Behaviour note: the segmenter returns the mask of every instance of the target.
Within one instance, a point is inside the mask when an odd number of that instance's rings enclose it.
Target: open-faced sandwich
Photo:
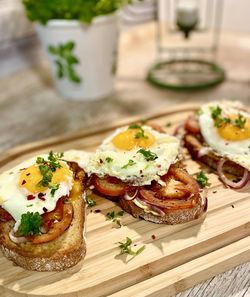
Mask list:
[[[161,133],[146,125],[132,124],[132,125],[117,129],[112,135],[105,139],[101,145],[92,156],[85,171],[91,176],[90,183],[96,192],[113,199],[119,200],[121,207],[126,211],[136,217],[140,217],[146,220],[158,223],[175,224],[185,222],[199,218],[206,211],[206,198],[202,197],[199,187],[195,179],[187,173],[183,167],[178,155],[180,143],[178,139],[165,133]]]
[[[232,188],[241,188],[247,184],[250,178],[250,113],[240,102],[222,101],[220,102],[213,102],[202,106],[198,112],[187,119],[184,126],[184,144],[188,149],[190,153],[195,160],[199,160],[207,165],[212,169],[216,170],[222,182],[226,185]],[[232,179],[225,175],[226,173],[231,174],[235,177]]]
[[[59,271],[70,267],[76,264],[84,257],[86,250],[86,244],[84,235],[85,219],[85,200],[84,196],[85,188],[85,172],[74,162],[68,162],[63,160],[63,155],[51,153],[30,159],[5,172],[0,175],[0,247],[4,255],[18,265],[26,269],[41,271]]]

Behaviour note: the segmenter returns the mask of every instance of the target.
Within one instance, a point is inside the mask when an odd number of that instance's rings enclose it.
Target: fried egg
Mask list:
[[[247,169],[250,170],[250,114],[243,106],[240,102],[223,101],[219,102],[213,102],[203,106],[199,115],[199,122],[201,133],[207,144],[220,156],[225,157]]]
[[[99,177],[103,177],[106,175],[116,177],[123,181],[128,182],[133,185],[149,185],[154,180],[159,180],[162,175],[166,174],[171,164],[177,162],[180,143],[177,138],[164,133],[160,133],[147,126],[141,126],[136,124],[118,129],[111,135],[107,137],[96,151],[90,158],[88,165],[85,169],[88,174],[96,173]]]
[[[73,186],[73,173],[66,162],[62,160],[58,161],[61,166],[54,171],[49,186],[42,185],[40,181],[43,179],[43,176],[36,161],[37,161],[37,156],[25,161],[0,175],[0,206],[1,206],[12,215],[16,222],[15,226],[15,230],[17,229],[21,221],[22,214],[29,212],[37,212],[40,214],[54,210],[58,199],[64,196],[68,196]],[[40,156],[46,160],[47,160],[48,155]],[[56,190],[51,187],[56,185]]]

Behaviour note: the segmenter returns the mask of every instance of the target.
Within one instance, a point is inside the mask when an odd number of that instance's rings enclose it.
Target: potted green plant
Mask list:
[[[44,50],[46,53],[50,62],[52,74],[56,87],[60,94],[66,98],[81,100],[88,100],[99,99],[107,96],[112,93],[114,85],[114,79],[116,68],[117,53],[119,26],[119,14],[117,13],[123,6],[132,2],[132,0],[28,0],[23,0],[27,15],[30,20],[36,23],[36,28]]]

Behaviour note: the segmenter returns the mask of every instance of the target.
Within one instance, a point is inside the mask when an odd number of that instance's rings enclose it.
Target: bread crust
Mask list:
[[[74,180],[78,183],[81,188],[81,194],[76,196],[71,193],[69,198],[72,204],[74,213],[72,221],[68,229],[56,239],[42,244],[34,244],[30,242],[21,243],[17,244],[10,240],[9,233],[14,225],[14,221],[4,223],[0,223],[0,248],[5,256],[19,266],[29,270],[42,271],[61,271],[66,269],[75,265],[85,256],[86,252],[85,225],[86,213],[85,190],[84,181],[85,183],[85,174],[83,170],[75,164],[69,163],[74,173]]]
[[[122,198],[119,199],[119,203],[123,210],[129,213],[136,218],[143,218],[144,220],[160,224],[166,224],[173,225],[187,222],[198,219],[204,215],[207,209],[207,198],[200,195],[198,203],[192,208],[183,209],[171,210],[166,211],[164,216],[158,216],[153,214],[149,212],[145,212],[145,210],[137,206],[133,201],[129,201]]]
[[[200,157],[198,157],[198,153],[203,146],[204,148],[204,144],[202,143],[201,136],[188,133],[186,133],[183,138],[184,144],[184,145],[188,150],[194,160],[196,160],[200,161],[208,166],[215,171],[217,170],[218,164],[220,160],[223,157],[221,157],[214,152],[212,151],[205,155]],[[236,163],[229,160],[224,164],[223,169],[223,171],[241,178],[244,172],[244,168]]]

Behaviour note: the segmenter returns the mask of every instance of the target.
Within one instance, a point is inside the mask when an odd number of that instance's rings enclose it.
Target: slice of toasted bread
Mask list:
[[[209,151],[208,153],[204,155],[199,157],[199,152],[204,146],[204,142],[202,141],[202,137],[199,133],[197,135],[189,133],[186,130],[186,133],[183,138],[184,144],[184,145],[188,150],[194,160],[196,160],[200,161],[208,166],[213,170],[217,170],[218,164],[221,158],[220,156],[213,151]],[[237,176],[242,176],[245,169],[241,166],[232,161],[228,160],[225,164],[223,168],[224,172]]]
[[[0,247],[4,255],[18,265],[28,270],[45,271],[61,271],[77,264],[84,256],[86,252],[86,242],[84,233],[85,231],[85,218],[86,216],[85,209],[86,204],[85,199],[84,184],[85,174],[83,170],[78,167],[76,163],[69,164],[74,172],[74,185],[69,197],[72,204],[74,213],[73,218],[69,227],[65,232],[56,239],[42,244],[34,244],[30,242],[20,243],[17,244],[10,239],[9,234],[14,225],[14,221],[3,223],[0,224]]]
[[[145,212],[145,210],[139,207],[132,201],[128,201],[122,198],[119,199],[119,203],[123,210],[131,214],[136,218],[142,218],[148,221],[161,224],[169,224],[171,225],[183,223],[197,219],[201,217],[206,212],[207,208],[207,198],[200,195],[198,203],[192,208],[172,210],[167,211],[164,216],[159,216],[149,212]]]

